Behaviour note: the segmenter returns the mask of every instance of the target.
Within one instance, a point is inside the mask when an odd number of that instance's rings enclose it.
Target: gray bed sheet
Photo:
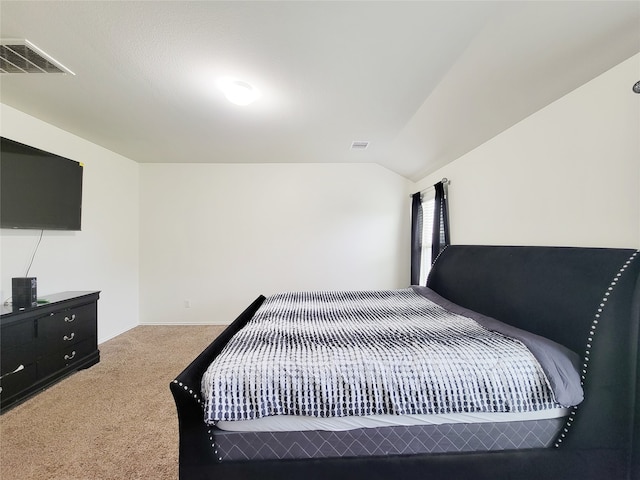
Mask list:
[[[446,309],[454,313],[473,319],[485,328],[518,340],[528,348],[540,364],[547,378],[554,393],[556,402],[564,406],[572,406],[577,405],[583,401],[583,390],[579,372],[580,358],[575,352],[553,341],[507,324],[495,319],[462,307],[446,299],[427,287],[417,286],[412,286],[414,291]]]

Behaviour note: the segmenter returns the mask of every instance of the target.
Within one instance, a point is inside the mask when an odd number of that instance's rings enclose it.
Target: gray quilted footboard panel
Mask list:
[[[324,431],[274,432],[231,432],[213,429],[216,453],[220,461],[242,460],[295,459],[389,455],[504,450],[550,447],[563,425],[565,418],[516,422],[381,427],[334,432]]]

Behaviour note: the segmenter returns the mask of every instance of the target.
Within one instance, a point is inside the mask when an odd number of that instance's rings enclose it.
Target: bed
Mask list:
[[[385,479],[400,475],[404,478],[471,478],[638,479],[640,470],[638,404],[638,332],[640,320],[640,255],[634,250],[548,247],[450,246],[435,261],[426,286],[401,290],[404,301],[436,301],[434,309],[445,308],[460,316],[500,323],[508,329],[538,338],[576,355],[567,357],[576,368],[581,398],[559,402],[552,384],[552,402],[536,399],[532,412],[517,412],[518,408],[498,408],[509,414],[525,413],[525,418],[466,420],[467,402],[461,412],[463,420],[430,421],[434,408],[412,393],[405,396],[425,408],[426,423],[341,425],[303,424],[313,412],[299,410],[314,394],[325,399],[327,393],[313,388],[297,370],[283,376],[301,383],[286,388],[277,384],[271,389],[291,391],[291,397],[301,396],[300,405],[258,405],[257,400],[246,400],[244,407],[231,414],[224,398],[216,402],[208,394],[220,390],[210,372],[229,358],[232,367],[242,340],[264,316],[274,335],[265,341],[269,357],[278,357],[271,348],[289,335],[289,319],[278,325],[270,311],[280,312],[281,296],[259,297],[170,384],[177,408],[180,434],[179,463],[180,479],[305,478]],[[230,373],[228,391],[264,385],[265,374],[247,368]],[[338,417],[369,421],[368,412],[375,421],[383,410],[341,412]],[[411,323],[404,304],[389,303],[386,292],[379,293],[386,310],[402,310],[400,322]],[[357,354],[370,373],[377,360],[372,349]],[[282,426],[268,421],[301,417],[303,423]],[[389,401],[393,404],[392,418],[400,413],[417,414]],[[378,326],[360,323],[356,330],[377,332]],[[362,388],[358,398],[374,397],[372,387]],[[317,307],[307,299],[306,316]],[[239,363],[249,367],[261,361],[245,360]],[[361,337],[348,331],[347,336],[361,343]],[[437,388],[443,391],[450,380],[444,379]],[[542,410],[554,411],[551,415],[536,416]],[[249,423],[249,432],[234,426]],[[500,404],[513,405],[521,400],[506,400]],[[387,376],[383,376],[372,384],[386,383]],[[552,378],[545,364],[543,378]],[[333,308],[339,318],[346,309]],[[446,336],[434,341],[451,344]],[[297,330],[292,338],[305,337]],[[409,364],[421,363],[412,356]],[[339,305],[346,304],[342,293]],[[514,343],[527,343],[521,337]],[[354,311],[348,298],[349,312]],[[361,317],[372,316],[368,310]]]

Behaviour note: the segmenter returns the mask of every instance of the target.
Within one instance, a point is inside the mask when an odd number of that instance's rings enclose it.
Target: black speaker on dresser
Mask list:
[[[14,307],[21,308],[33,307],[37,306],[37,281],[36,277],[16,277],[12,279],[12,304]]]

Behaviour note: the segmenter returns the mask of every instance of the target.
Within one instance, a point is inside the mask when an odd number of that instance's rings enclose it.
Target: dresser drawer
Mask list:
[[[0,376],[3,376],[9,372],[13,371],[21,365],[25,366],[35,364],[35,360],[33,352],[28,348],[22,348],[18,347],[16,348],[3,348],[1,353],[0,370]]]
[[[37,370],[38,378],[44,378],[74,364],[82,360],[87,356],[96,351],[96,340],[94,336],[87,339],[69,346],[39,359],[37,363]]]
[[[27,320],[29,321],[18,322],[9,325],[3,326],[0,332],[0,349],[3,353],[6,349],[23,348],[29,349],[31,343],[34,339],[35,331],[35,325],[33,320]]]
[[[19,394],[33,384],[36,380],[36,367],[35,363],[27,364],[17,363],[10,366],[6,365],[6,372],[4,371],[5,365],[3,362],[3,371],[2,378],[0,378],[0,385],[1,389],[0,394],[0,398],[3,404],[11,401],[11,398]]]
[[[95,305],[86,305],[80,307],[61,311],[46,317],[42,317],[37,320],[37,325],[36,329],[41,351],[45,355],[68,347],[95,334],[96,328],[96,314]]]

